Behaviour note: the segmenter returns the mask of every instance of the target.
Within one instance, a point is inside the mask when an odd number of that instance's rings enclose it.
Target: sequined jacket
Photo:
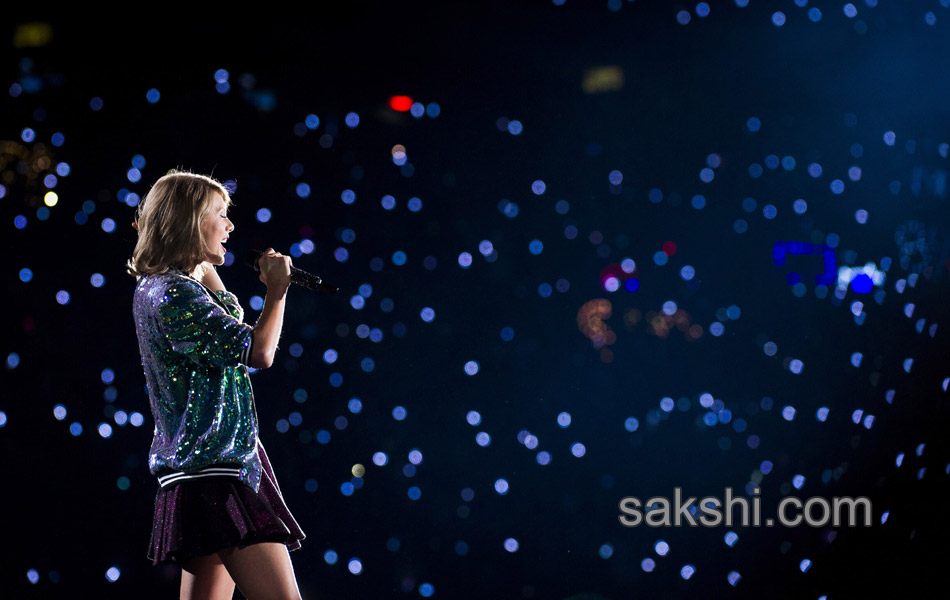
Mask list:
[[[261,467],[257,452],[258,424],[252,388],[247,368],[253,339],[253,328],[243,321],[243,310],[231,292],[215,292],[181,272],[171,271],[166,274],[140,276],[134,293],[133,312],[155,428],[149,458],[150,473],[160,477],[163,486],[169,474],[199,476],[213,466],[228,465],[231,473],[257,492],[260,483]]]

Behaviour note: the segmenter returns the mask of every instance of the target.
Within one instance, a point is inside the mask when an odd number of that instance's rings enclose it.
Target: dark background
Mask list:
[[[822,2],[820,21],[808,19],[813,3],[712,2],[708,17],[695,4],[569,1],[565,3],[354,3],[292,15],[283,23],[173,15],[109,25],[68,19],[10,20],[0,27],[2,94],[3,357],[0,427],[3,597],[172,597],[177,593],[178,569],[151,566],[145,557],[157,484],[146,465],[152,425],[131,314],[133,279],[123,272],[135,241],[127,192],[141,196],[170,168],[183,168],[235,184],[230,266],[219,270],[254,322],[252,300],[264,287],[240,261],[246,249],[271,246],[288,253],[311,239],[314,252],[295,255],[295,263],[342,288],[336,297],[293,288],[276,366],[253,375],[261,432],[289,506],[309,537],[292,556],[304,598],[399,598],[430,594],[435,598],[866,597],[915,594],[940,584],[947,552],[947,366],[948,270],[947,149],[950,136],[947,2],[855,2],[856,16]],[[874,506],[870,528],[623,528],[617,521],[623,496],[722,495],[727,485],[742,493],[759,479],[764,518],[784,496],[869,496]],[[772,261],[772,245],[783,240],[831,245],[839,267],[874,263],[885,279],[872,293],[815,289],[819,257],[793,257],[781,268]],[[577,325],[593,299],[608,299],[613,343],[598,349]],[[637,263],[638,291],[605,291],[601,276],[629,257]],[[659,328],[659,311],[670,300],[702,331],[698,338]],[[581,82],[598,67],[617,67],[624,75],[620,89],[586,94]],[[435,118],[394,111],[387,102],[399,93],[441,110]],[[731,412],[731,421],[708,426],[699,398],[708,392]],[[50,175],[63,162],[70,169],[54,183],[57,205],[42,209]],[[352,496],[340,492],[358,463],[367,469]],[[411,169],[392,164],[395,144],[405,145]],[[413,448],[424,454],[412,478],[403,469]],[[136,154],[147,161],[136,183],[126,176]],[[119,424],[118,412],[144,414],[144,425]],[[708,183],[699,176],[714,153],[721,162]],[[216,70],[228,70],[230,91],[215,91]],[[498,128],[502,117],[523,123],[520,136]],[[792,169],[768,167],[769,156],[795,158]],[[676,245],[665,266],[653,261],[667,241]],[[360,324],[381,331],[379,343],[359,334]],[[523,430],[539,438],[533,451],[518,441]],[[478,251],[483,239],[498,253],[489,262]],[[506,217],[502,200],[518,204],[518,216]],[[365,302],[360,310],[350,302],[364,284]],[[805,289],[790,286],[789,271],[799,272]],[[320,117],[316,130],[302,126],[308,113]],[[469,410],[482,416],[477,428],[465,422]],[[481,430],[492,436],[487,448],[474,441]],[[379,204],[387,193],[397,200],[393,211]],[[386,452],[386,466],[373,465],[373,453]],[[503,496],[493,488],[499,478],[511,486]]]

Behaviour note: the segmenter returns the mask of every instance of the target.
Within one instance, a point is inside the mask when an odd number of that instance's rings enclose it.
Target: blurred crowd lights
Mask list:
[[[867,284],[868,280],[875,287],[883,287],[886,277],[885,272],[877,268],[877,265],[873,262],[869,262],[862,266],[855,267],[843,266],[839,267],[837,275],[837,286],[841,289],[846,289],[851,285],[857,293],[866,293],[870,292],[870,285]],[[866,282],[862,287],[861,282]]]
[[[395,95],[389,98],[389,104],[390,108],[398,112],[408,112],[412,108],[413,102],[412,97],[405,95]]]
[[[599,349],[607,345],[612,345],[616,340],[616,335],[605,321],[612,316],[612,305],[610,301],[602,298],[598,298],[589,301],[582,305],[577,314],[577,323],[581,332],[590,339],[595,348]]]

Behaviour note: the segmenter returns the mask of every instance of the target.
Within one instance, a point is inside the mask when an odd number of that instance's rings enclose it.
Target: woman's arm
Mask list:
[[[291,258],[280,254],[269,248],[263,254],[259,262],[261,280],[268,287],[261,314],[253,331],[254,338],[249,362],[249,366],[260,369],[272,366],[279,338],[281,333],[286,301],[286,295],[290,282]]]
[[[249,366],[259,369],[268,368],[272,366],[282,328],[282,324],[286,301],[286,288],[283,292],[268,289],[261,313],[253,332],[254,341],[251,350]]]
[[[291,258],[280,254],[269,248],[260,259],[261,274],[260,279],[267,287],[267,291],[259,319],[253,330],[253,340],[248,365],[258,369],[268,368],[272,366],[281,332],[286,301],[286,293],[290,283],[290,272]],[[211,263],[203,263],[199,279],[205,285],[213,291],[226,291],[225,286]]]
[[[172,350],[200,365],[236,366],[241,363],[250,365],[250,354],[254,339],[254,328],[244,323],[230,310],[226,310],[218,303],[213,301],[197,282],[178,278],[162,279],[160,294],[149,294],[149,308],[156,311],[160,328]],[[223,296],[227,292],[215,292]]]

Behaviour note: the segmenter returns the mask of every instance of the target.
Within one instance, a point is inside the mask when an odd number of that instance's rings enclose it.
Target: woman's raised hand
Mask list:
[[[283,255],[271,248],[267,248],[262,254],[258,262],[260,270],[260,280],[267,286],[268,290],[273,290],[283,292],[290,286],[290,271],[292,264],[291,257]]]

